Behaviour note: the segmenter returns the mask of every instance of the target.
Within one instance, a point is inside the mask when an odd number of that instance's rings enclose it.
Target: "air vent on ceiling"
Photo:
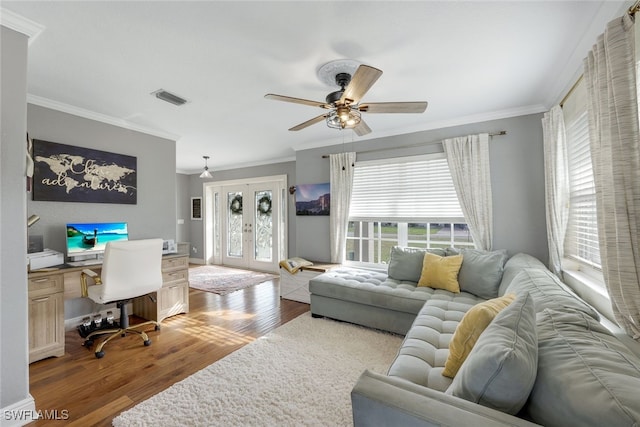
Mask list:
[[[188,102],[184,99],[163,89],[160,89],[151,93],[157,97],[157,98],[175,105],[179,106]]]

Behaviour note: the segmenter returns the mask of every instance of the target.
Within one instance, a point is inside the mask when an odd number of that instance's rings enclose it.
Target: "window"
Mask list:
[[[426,248],[474,246],[471,236],[461,211],[446,159],[442,154],[356,163],[350,211],[350,219],[346,245],[346,257],[348,261],[375,263],[388,263],[391,247],[396,245]]]
[[[601,265],[597,226],[596,201],[595,189],[591,159],[588,120],[586,105],[586,91],[581,81],[563,106],[567,141],[567,152],[569,175],[570,199],[569,218],[564,245],[565,256],[586,265],[600,269]]]

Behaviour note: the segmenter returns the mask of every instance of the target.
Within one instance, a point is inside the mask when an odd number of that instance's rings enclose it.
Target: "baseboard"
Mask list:
[[[88,316],[93,317],[94,315],[101,314],[102,318],[106,318],[107,311],[111,311],[115,319],[120,319],[120,310],[116,307],[112,308],[107,308],[98,312],[91,313],[81,316],[69,319],[65,319],[64,323],[65,331],[70,331],[75,330],[78,326],[82,324],[84,318]],[[132,307],[129,303],[128,312],[132,314]]]
[[[39,419],[39,414],[36,410],[35,401],[31,395],[29,394],[27,398],[6,407],[2,408],[1,423],[2,427],[16,427],[25,425],[35,420]]]
[[[189,263],[194,264],[202,264],[202,265],[206,264],[205,260],[200,258],[191,258],[190,256],[189,261]]]

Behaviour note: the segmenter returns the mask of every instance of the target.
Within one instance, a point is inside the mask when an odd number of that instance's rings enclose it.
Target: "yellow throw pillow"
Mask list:
[[[489,325],[498,313],[509,305],[516,298],[515,294],[507,294],[502,297],[491,299],[473,306],[463,317],[456,329],[449,345],[449,354],[442,375],[452,378],[456,375],[461,366],[466,359],[481,334]]]
[[[458,273],[462,264],[463,259],[463,255],[458,255],[443,257],[427,252],[424,257],[422,271],[418,286],[424,286],[439,289],[444,289],[456,293],[460,293],[460,288],[457,279]]]

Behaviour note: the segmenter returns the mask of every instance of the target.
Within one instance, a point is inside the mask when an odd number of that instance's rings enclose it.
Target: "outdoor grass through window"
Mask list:
[[[466,223],[450,223],[432,222],[418,223],[375,221],[349,221],[346,248],[346,256],[348,261],[382,264],[388,264],[391,247],[396,246],[406,246],[420,248],[470,247],[474,245]]]

